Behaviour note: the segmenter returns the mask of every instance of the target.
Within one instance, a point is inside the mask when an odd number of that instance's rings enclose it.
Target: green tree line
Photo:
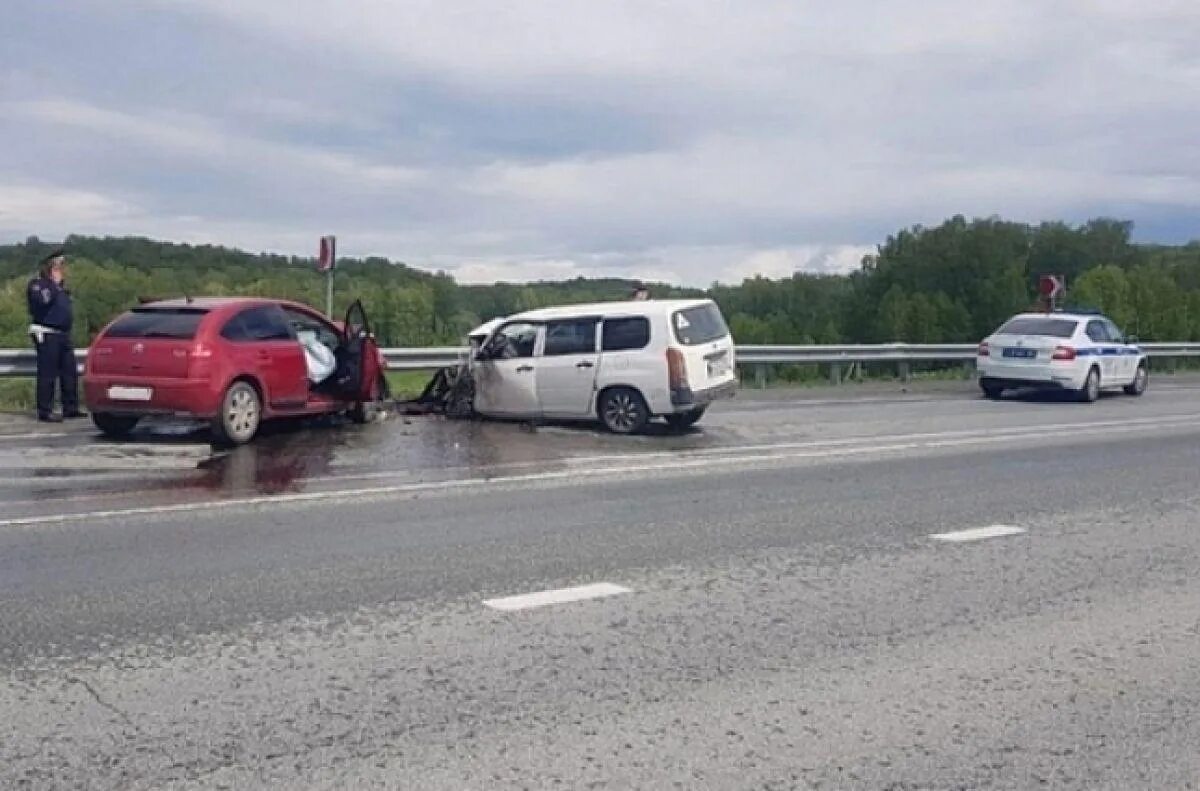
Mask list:
[[[849,275],[798,274],[779,280],[756,277],[735,285],[714,285],[705,291],[650,283],[654,297],[709,295],[719,302],[739,343],[973,342],[985,336],[1010,315],[1034,306],[1038,274],[1065,274],[1069,290],[1068,304],[1103,310],[1127,330],[1145,340],[1200,340],[1200,241],[1178,246],[1134,244],[1131,223],[1100,218],[1077,226],[1056,222],[1033,225],[992,218],[969,220],[957,215],[934,228],[911,227],[890,236]],[[308,258],[249,253],[219,246],[175,244],[140,238],[72,237],[64,241],[70,258],[69,283],[76,305],[75,343],[83,345],[111,319],[141,299],[193,295],[268,295],[324,306],[324,280]],[[382,344],[389,346],[456,344],[471,327],[486,319],[548,305],[622,299],[633,285],[622,279],[578,279],[565,282],[463,286],[443,273],[429,273],[384,258],[339,259],[335,277],[335,316],[361,297]],[[32,237],[24,242],[0,247],[0,347],[26,345],[25,285],[50,245]]]

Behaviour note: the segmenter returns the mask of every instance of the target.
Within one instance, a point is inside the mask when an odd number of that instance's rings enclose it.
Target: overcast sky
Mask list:
[[[1135,220],[1138,239],[1174,242],[1200,237],[1200,5],[1199,0],[821,0],[817,2],[637,1],[165,0],[157,2],[7,0],[0,60],[0,240],[74,233],[129,234],[313,255],[319,234],[337,233],[342,255],[380,254],[477,282],[611,274],[694,284],[813,271],[846,271],[892,231],[915,223],[932,225],[953,214],[1078,221],[1100,214]]]

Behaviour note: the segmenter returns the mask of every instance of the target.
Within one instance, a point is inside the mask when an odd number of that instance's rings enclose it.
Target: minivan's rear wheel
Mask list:
[[[128,416],[122,416],[99,412],[92,412],[91,415],[94,425],[106,436],[121,438],[128,436],[132,431],[140,418]]]
[[[1082,389],[1078,392],[1078,396],[1081,401],[1087,403],[1095,402],[1099,398],[1100,392],[1100,373],[1098,369],[1092,368],[1089,372]]]
[[[668,425],[672,428],[678,430],[689,428],[697,423],[703,416],[707,407],[700,407],[686,412],[667,415],[665,419]]]
[[[1139,365],[1133,382],[1124,388],[1125,393],[1132,396],[1141,396],[1145,391],[1148,384],[1148,368],[1144,363]]]
[[[254,437],[260,425],[262,413],[261,400],[257,391],[251,384],[245,381],[236,381],[227,390],[222,400],[221,410],[213,422],[213,433],[218,443],[235,445],[247,442]]]
[[[984,395],[988,399],[996,400],[1001,398],[1005,389],[995,382],[987,380],[981,380],[980,385]]]
[[[632,434],[641,431],[649,421],[650,415],[646,404],[640,393],[630,388],[615,388],[605,392],[601,399],[599,407],[599,415],[607,430],[617,434]]]

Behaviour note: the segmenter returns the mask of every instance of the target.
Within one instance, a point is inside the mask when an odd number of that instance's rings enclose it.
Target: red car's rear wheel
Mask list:
[[[213,434],[219,444],[230,445],[244,444],[254,437],[259,427],[262,417],[262,402],[257,390],[247,381],[239,380],[230,385],[222,399],[220,412],[213,421]]]

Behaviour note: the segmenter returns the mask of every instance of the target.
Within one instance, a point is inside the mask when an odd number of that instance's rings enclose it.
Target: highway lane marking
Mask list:
[[[75,432],[58,432],[54,433],[46,432],[30,432],[28,433],[20,433],[8,434],[0,433],[0,440],[16,440],[48,438],[57,438],[70,436]],[[91,435],[80,434],[79,436],[83,437]]]
[[[988,526],[941,533],[931,534],[930,538],[940,541],[958,543],[982,540],[992,538],[1022,534],[1027,532],[1024,528],[1008,525],[997,524]]]
[[[536,592],[486,600],[482,602],[487,607],[501,611],[509,612],[587,600],[631,593],[631,589],[610,583],[596,583],[592,584]]]
[[[92,520],[237,508],[420,493],[568,480],[591,482],[599,478],[639,473],[674,472],[711,467],[749,465],[801,459],[839,458],[911,450],[962,447],[991,444],[1035,436],[1044,438],[1063,437],[1073,438],[1093,434],[1113,435],[1141,431],[1153,426],[1128,420],[1120,425],[1102,424],[1065,424],[1062,430],[1048,430],[1044,427],[1018,433],[991,433],[979,436],[959,437],[952,431],[945,438],[862,446],[825,447],[820,449],[765,454],[760,451],[746,455],[699,456],[695,454],[676,454],[670,457],[671,464],[629,464],[613,467],[562,470],[485,478],[470,478],[324,491],[246,497],[221,500],[6,518],[0,520],[0,527],[18,527]],[[1163,421],[1162,428],[1178,421]],[[753,447],[732,449],[739,452]],[[772,446],[762,446],[762,450],[771,450]]]

